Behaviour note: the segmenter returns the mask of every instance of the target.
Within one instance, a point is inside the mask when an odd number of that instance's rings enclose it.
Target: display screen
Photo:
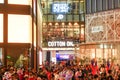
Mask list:
[[[56,54],[56,60],[59,61],[71,60],[74,59],[74,55],[72,54]]]
[[[69,11],[69,4],[61,2],[62,3],[53,3],[52,6],[52,12],[55,13],[59,14],[66,13]]]

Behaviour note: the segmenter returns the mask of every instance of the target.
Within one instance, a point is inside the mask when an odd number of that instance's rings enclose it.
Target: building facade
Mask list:
[[[38,27],[40,25],[41,19],[36,17],[41,15],[37,15],[39,8],[37,10],[37,0],[0,0],[0,65],[9,65],[17,67],[21,67],[22,66],[27,67],[36,68],[37,63],[37,59],[36,55],[38,51],[39,49],[40,51],[40,41],[37,40],[40,40],[40,34],[37,34],[41,32],[40,31]],[[38,20],[39,22],[39,23],[37,22]]]
[[[119,47],[120,40],[119,23],[120,9],[119,11],[120,5],[120,0],[86,0],[86,14],[85,19],[86,25],[85,29],[86,39],[86,43],[80,45],[80,50],[81,54],[87,55],[90,59],[95,58],[100,62],[107,62],[105,61],[110,60],[112,62],[116,62],[116,64],[119,63],[120,58],[118,57],[120,54],[119,55],[120,49],[120,45]]]
[[[52,57],[52,54],[54,54],[58,53],[60,51],[61,54],[61,50],[66,51],[62,53],[64,54],[68,49],[68,51],[71,50],[73,51],[72,54],[74,54],[74,49],[75,44],[84,43],[85,41],[85,37],[84,33],[85,27],[84,23],[85,19],[84,20],[85,12],[85,4],[84,0],[62,0],[64,1],[56,0],[41,0],[41,3],[43,15],[42,32],[42,46],[45,54],[49,52],[46,51],[50,51]]]

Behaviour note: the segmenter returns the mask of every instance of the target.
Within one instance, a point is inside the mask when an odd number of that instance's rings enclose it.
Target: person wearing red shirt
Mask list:
[[[47,77],[48,80],[51,80],[51,74],[50,70],[46,68],[45,70]]]
[[[28,80],[36,80],[36,76],[35,78],[33,71],[32,73],[30,70]]]
[[[94,58],[91,62],[91,65],[92,75],[96,75],[98,73],[98,69],[97,62]]]

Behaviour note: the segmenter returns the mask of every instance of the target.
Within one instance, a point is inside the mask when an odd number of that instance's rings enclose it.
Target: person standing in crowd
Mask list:
[[[23,69],[22,68],[18,68],[17,73],[19,77],[19,80],[23,80],[23,76],[24,74],[23,73]]]
[[[72,80],[73,75],[74,75],[72,70],[70,70],[72,69],[68,67],[65,75],[65,80]]]
[[[0,68],[0,80],[2,80],[3,75],[4,75],[6,68],[5,67],[7,66],[4,66]]]
[[[47,80],[51,80],[52,77],[50,69],[46,68],[44,69],[47,76]]]
[[[91,65],[92,75],[98,74],[98,70],[99,72],[97,63],[96,59],[94,59],[91,61]]]
[[[108,61],[107,59],[106,68],[106,72],[107,74],[109,69],[110,71],[111,65],[109,59]]]
[[[33,69],[29,69],[29,70],[23,67],[24,68],[17,68],[9,66],[4,69],[5,68],[1,68],[0,73],[2,73],[2,79],[0,79],[1,80],[120,80],[120,66],[118,65],[115,66],[115,65],[111,68],[109,68],[108,72],[106,72],[106,68],[105,64],[98,66],[97,67],[97,62],[94,58],[91,62],[91,64],[77,65],[72,65],[74,64],[68,65],[62,65],[62,66],[58,64],[51,64],[55,66],[50,66],[52,67],[45,66],[43,63],[43,67],[41,67],[36,71]],[[19,77],[22,76],[22,78]],[[99,70],[98,68],[99,66]]]
[[[16,73],[14,73],[14,75],[13,73],[11,77],[13,77],[10,79],[15,80],[20,80],[19,77],[20,76]],[[22,78],[22,80],[23,80],[23,79]]]
[[[14,73],[14,67],[10,67],[10,68],[7,69],[9,70],[6,70],[3,76],[3,80],[12,80],[12,76]]]
[[[79,80],[79,79],[82,75],[82,71],[79,69],[77,69],[75,73],[75,80]]]
[[[54,80],[59,80],[60,75],[59,77],[59,71],[55,71],[57,72],[54,72]]]
[[[112,73],[112,70],[108,70],[107,80],[114,80]]]

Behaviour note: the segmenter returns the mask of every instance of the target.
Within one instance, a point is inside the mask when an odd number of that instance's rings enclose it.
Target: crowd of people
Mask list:
[[[16,68],[13,66],[4,66],[0,68],[0,80],[120,80],[120,68],[118,64],[112,64],[108,62],[109,63],[99,65],[98,67],[97,62],[98,61],[93,60],[92,59],[90,64],[79,65],[73,62],[74,61],[59,62],[58,64],[50,63],[46,61],[43,65],[41,65],[37,71],[33,69],[23,68],[25,67]]]

